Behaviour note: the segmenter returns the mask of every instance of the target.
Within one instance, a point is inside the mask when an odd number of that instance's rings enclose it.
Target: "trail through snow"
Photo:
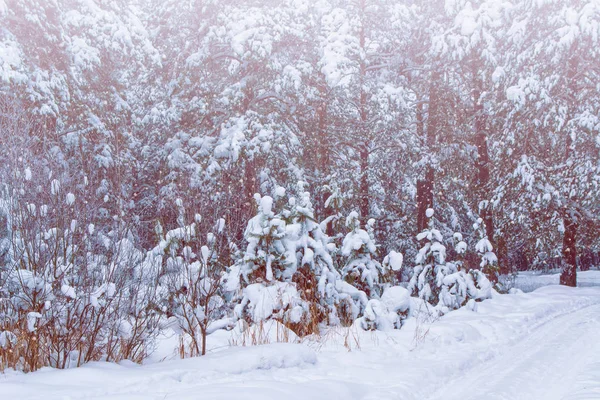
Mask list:
[[[600,399],[600,387],[598,363],[600,359],[600,347],[597,343],[600,330],[600,305],[593,305],[578,311],[552,319],[536,329],[522,340],[504,347],[501,355],[473,368],[439,388],[429,400],[464,400],[484,398],[490,400],[541,399],[545,400],[580,399]],[[590,382],[586,374],[596,371],[595,385]]]

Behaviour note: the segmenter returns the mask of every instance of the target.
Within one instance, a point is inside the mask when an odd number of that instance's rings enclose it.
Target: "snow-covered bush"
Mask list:
[[[429,219],[429,227],[417,236],[417,240],[426,240],[425,244],[418,253],[412,277],[409,283],[408,289],[422,299],[433,304],[439,312],[443,314],[466,305],[471,300],[482,300],[491,296],[491,286],[485,275],[478,270],[467,270],[461,259],[466,250],[466,245],[460,233],[455,233],[453,238],[458,260],[454,262],[447,262],[445,258],[446,250],[442,242],[443,238],[440,232],[434,228],[433,219],[433,210],[429,209],[426,214]]]
[[[266,285],[259,283],[250,284],[244,288],[241,302],[236,306],[234,311],[237,316],[241,317],[245,314],[249,316],[251,324],[271,319],[282,321],[286,324],[299,324],[308,310],[308,304],[302,299],[297,289],[295,284],[288,282],[273,282],[272,284]]]
[[[429,220],[428,228],[417,235],[417,241],[424,241],[424,245],[419,251],[415,260],[416,265],[413,270],[413,274],[409,283],[408,288],[411,293],[428,302],[435,304],[439,301],[439,297],[444,277],[454,271],[446,266],[446,248],[442,243],[443,239],[441,233],[434,226],[432,209],[428,209],[426,215]]]
[[[363,316],[357,320],[360,327],[365,330],[381,330],[400,329],[404,320],[408,317],[410,309],[410,294],[407,289],[399,286],[393,286],[385,289],[380,299],[370,299],[365,309]]]
[[[262,197],[256,193],[255,198],[258,205],[258,213],[248,223],[244,236],[248,244],[244,256],[241,268],[241,273],[246,281],[258,281],[271,282],[275,280],[285,281],[290,279],[296,271],[297,266],[294,257],[287,250],[285,241],[286,235],[286,223],[281,214],[273,212],[273,198],[269,196]]]
[[[475,246],[476,251],[480,257],[481,261],[479,266],[481,270],[488,278],[491,282],[496,283],[498,282],[498,276],[499,272],[498,259],[493,250],[493,247],[487,236],[485,223],[482,218],[478,218],[473,227],[479,237],[479,239]]]
[[[3,300],[0,306],[0,331],[8,332],[3,342],[19,344],[11,350],[19,355],[13,359],[14,367],[29,371],[48,365],[59,368],[65,368],[100,359],[119,360],[126,358],[139,361],[148,354],[158,327],[158,312],[152,309],[156,276],[153,271],[142,268],[143,252],[134,245],[131,230],[116,217],[112,225],[97,230],[95,216],[79,198],[80,188],[35,168],[26,168],[10,182],[16,190],[3,190],[1,195],[3,223],[1,279]]]
[[[439,279],[438,283],[440,290],[437,305],[437,307],[441,313],[446,313],[451,310],[457,309],[465,305],[468,300],[468,285],[465,272],[458,269],[454,263],[447,262],[443,267],[440,267],[437,277]]]
[[[323,226],[316,221],[309,193],[304,190],[305,183],[300,182],[297,187],[297,197],[289,197],[287,203],[281,201],[285,194],[283,188],[276,188],[275,195],[280,208],[273,211],[273,197],[255,195],[259,213],[249,221],[246,231],[247,248],[243,260],[232,267],[227,277],[229,290],[234,291],[238,282],[243,286],[235,312],[236,316],[254,323],[271,318],[277,319],[292,329],[296,334],[303,335],[316,332],[321,324],[350,324],[367,304],[368,297],[364,292],[342,280],[341,274],[335,269],[331,253],[336,248],[323,231]]]
[[[384,272],[382,265],[375,259],[377,249],[374,238],[373,229],[375,220],[371,219],[366,223],[366,230],[361,228],[358,213],[353,210],[346,219],[346,225],[350,231],[345,237],[342,244],[341,254],[344,258],[345,262],[342,268],[342,276],[344,280],[366,293],[367,297],[377,297],[381,294],[379,285],[381,276]]]
[[[261,196],[256,193],[255,198],[258,208],[258,213],[248,223],[245,233],[245,238],[248,244],[243,259],[232,267],[227,277],[227,291],[242,290],[238,296],[240,300],[234,311],[236,317],[245,319],[250,323],[255,323],[273,318],[286,324],[298,324],[305,318],[309,310],[309,304],[301,298],[296,286],[292,279],[298,268],[295,251],[295,244],[287,240],[288,234],[285,218],[290,218],[289,210],[285,209],[274,212],[273,208],[274,200],[269,196]],[[276,195],[283,196],[282,189],[278,189]]]
[[[309,312],[301,324],[292,327],[301,335],[315,332],[320,323],[335,325],[353,320],[345,315],[344,305],[353,304],[353,293],[348,293],[339,273],[334,266],[331,252],[335,250],[335,246],[323,230],[323,224],[319,224],[315,219],[313,206],[310,199],[310,193],[304,190],[304,182],[299,182],[297,189],[298,197],[289,199],[290,211],[285,213],[289,222],[286,228],[286,240],[288,251],[295,255],[296,271],[292,280],[296,283],[301,296],[309,305]]]
[[[492,294],[492,284],[488,278],[484,273],[479,270],[475,269],[471,269],[467,278],[469,286],[469,291],[468,293],[470,298],[478,301],[486,299],[491,298]]]
[[[166,314],[170,319],[170,324],[181,336],[180,353],[181,357],[202,355],[206,353],[207,336],[219,329],[234,327],[234,320],[228,315],[229,307],[225,301],[222,278],[226,268],[218,260],[220,238],[224,233],[224,221],[218,220],[214,227],[215,233],[211,232],[201,235],[198,225],[201,221],[201,215],[195,214],[193,223],[185,225],[185,211],[182,201],[177,201],[180,226],[162,234],[162,227],[158,229],[161,239],[157,247],[148,253],[147,258],[157,257],[164,266],[164,270],[160,280],[161,290]]]

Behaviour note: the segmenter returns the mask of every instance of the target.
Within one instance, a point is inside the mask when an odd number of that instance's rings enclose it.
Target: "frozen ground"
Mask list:
[[[572,288],[550,286],[538,289],[531,293],[499,296],[479,304],[477,312],[464,309],[452,313],[430,324],[410,319],[402,330],[389,332],[360,332],[356,329],[332,330],[318,341],[305,341],[299,344],[284,343],[250,347],[237,347],[215,350],[208,356],[192,359],[168,361],[146,365],[93,363],[82,368],[63,371],[47,369],[28,375],[12,372],[0,376],[0,400],[53,399],[132,399],[179,400],[194,399],[277,400],[336,399],[428,399],[432,400],[507,399],[573,400],[600,399],[600,345],[597,340],[600,329],[600,287]],[[224,338],[215,338],[213,346]]]

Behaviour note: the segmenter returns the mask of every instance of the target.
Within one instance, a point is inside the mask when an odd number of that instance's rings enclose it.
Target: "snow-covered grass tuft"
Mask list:
[[[277,343],[299,343],[300,340],[296,334],[288,328],[276,320],[269,320],[265,321],[261,321],[255,324],[249,326],[245,321],[239,321],[235,328],[231,331],[231,337],[229,342],[231,346],[253,346]]]

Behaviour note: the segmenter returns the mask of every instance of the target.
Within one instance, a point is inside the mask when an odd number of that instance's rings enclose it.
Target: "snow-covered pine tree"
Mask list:
[[[327,309],[313,310],[318,315],[311,315],[312,319],[321,320],[330,315],[335,319],[335,282],[341,278],[333,266],[333,260],[329,252],[327,236],[321,231],[321,227],[314,218],[314,212],[309,193],[304,191],[304,186],[301,181],[298,185],[300,199],[290,198],[290,223],[287,228],[287,235],[288,251],[293,252],[296,256],[297,273],[294,277],[302,296],[314,305],[319,304],[328,308]],[[322,312],[325,315],[319,316]]]
[[[499,269],[498,264],[498,259],[493,250],[493,247],[487,236],[485,223],[482,218],[478,218],[473,227],[479,239],[475,245],[475,249],[481,259],[479,266],[482,273],[485,274],[492,283],[496,284],[498,280]]]
[[[454,249],[456,253],[456,260],[446,263],[446,267],[444,271],[447,275],[442,278],[442,283],[439,298],[438,309],[443,313],[462,307],[468,302],[470,293],[475,291],[471,289],[470,279],[467,273],[464,257],[467,249],[467,245],[463,240],[462,234],[456,231],[453,235]]]
[[[443,238],[439,230],[435,229],[433,220],[434,210],[429,208],[425,213],[428,220],[428,228],[416,236],[419,241],[424,241],[424,245],[419,251],[416,258],[416,262],[411,279],[408,286],[408,290],[422,299],[434,305],[438,311],[442,314],[462,306],[466,303],[468,295],[467,291],[468,287],[464,272],[459,270],[456,264],[446,261],[446,247],[442,244]]]
[[[479,238],[475,246],[476,253],[482,258],[478,269],[468,265],[463,269],[466,274],[465,278],[467,281],[469,298],[479,301],[492,297],[492,285],[489,273],[495,278],[497,283],[498,273],[497,258],[493,252],[492,244],[487,240],[485,223],[482,218],[478,218],[473,225],[476,234]],[[466,252],[466,244],[461,241],[456,245],[458,253],[458,247],[464,252]]]
[[[351,324],[367,304],[367,294],[343,280],[335,266],[332,256],[335,246],[323,231],[324,224],[319,224],[315,219],[310,193],[304,190],[305,182],[297,183],[297,197],[291,197],[285,202],[285,189],[281,187],[275,189],[274,198],[255,196],[259,207],[258,214],[247,224],[246,237],[248,244],[244,258],[232,267],[227,279],[228,290],[232,292],[240,283],[243,287],[240,301],[235,310],[237,317],[246,319],[252,323],[273,318],[283,323],[300,336],[316,332],[323,325]]]
[[[439,230],[435,229],[433,220],[434,210],[430,208],[425,212],[428,219],[428,228],[417,235],[417,241],[425,241],[415,259],[416,266],[414,267],[413,274],[409,283],[408,288],[411,293],[426,301],[437,304],[439,297],[441,280],[438,278],[438,274],[445,269],[446,248],[442,243],[443,239]]]
[[[350,230],[342,242],[341,254],[344,258],[344,265],[341,270],[343,279],[366,294],[370,298],[374,297],[377,298],[381,295],[380,278],[384,272],[382,265],[376,260],[377,249],[373,231],[375,220],[371,218],[367,223],[365,229],[361,229],[358,213],[354,211],[346,217],[346,226]]]
[[[466,267],[464,261],[465,256],[467,251],[467,244],[463,239],[463,235],[459,232],[455,232],[453,235],[454,250],[456,254],[456,259],[454,262],[459,270],[464,270]]]
[[[305,182],[299,182],[297,186],[298,197],[289,199],[290,210],[289,217],[290,222],[286,228],[286,239],[287,251],[295,255],[296,265],[297,265],[293,280],[296,284],[301,297],[309,304],[309,312],[300,324],[291,327],[297,334],[302,335],[315,332],[319,324],[337,325],[349,318],[344,311],[353,304],[351,294],[344,292],[340,274],[335,268],[331,252],[335,247],[323,230],[323,226],[315,220],[314,210],[310,197],[310,193],[304,190]]]
[[[258,208],[258,213],[248,223],[245,233],[245,238],[248,244],[243,259],[231,268],[227,278],[227,290],[234,292],[241,283],[242,289],[238,295],[239,301],[234,310],[235,317],[246,320],[250,323],[258,323],[265,320],[274,319],[285,324],[300,324],[309,312],[309,305],[300,295],[296,286],[292,279],[298,268],[295,252],[288,251],[290,243],[286,241],[286,225],[285,218],[289,218],[291,212],[285,209],[273,211],[274,200],[271,196],[254,195]],[[279,198],[284,195],[283,188],[278,188],[275,193]]]

